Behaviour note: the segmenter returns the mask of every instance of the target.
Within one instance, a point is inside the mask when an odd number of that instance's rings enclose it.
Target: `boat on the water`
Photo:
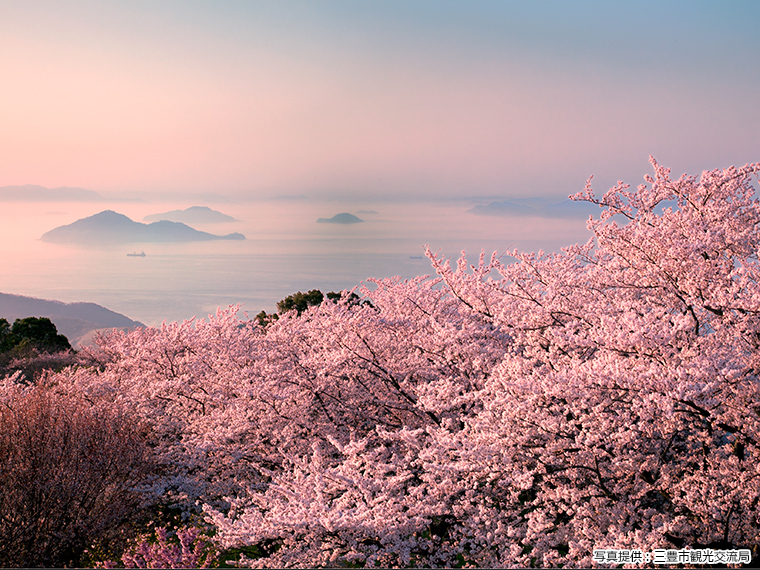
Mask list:
[[[144,251],[143,251],[139,253],[136,252],[128,253],[125,255],[132,257],[145,257],[146,255]]]

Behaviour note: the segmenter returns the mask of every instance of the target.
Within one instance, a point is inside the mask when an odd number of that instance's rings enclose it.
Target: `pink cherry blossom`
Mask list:
[[[243,318],[235,306],[204,319],[102,336],[87,365],[56,374],[59,389],[127,406],[149,425],[163,471],[145,495],[204,513],[219,549],[257,546],[260,556],[239,562],[259,567],[296,567],[353,564],[389,566],[591,566],[593,548],[760,548],[760,380],[760,263],[760,206],[754,190],[760,163],[671,179],[669,171],[652,160],[655,173],[634,191],[622,182],[597,199],[590,184],[574,198],[600,204],[601,217],[589,219],[590,240],[554,254],[510,252],[511,262],[495,253],[470,265],[464,253],[455,264],[427,249],[435,276],[369,280],[357,290],[367,304],[327,301],[300,314],[287,314],[263,328]]]

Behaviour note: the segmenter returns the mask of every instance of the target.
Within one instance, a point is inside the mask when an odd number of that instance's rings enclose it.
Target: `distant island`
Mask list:
[[[316,223],[350,224],[358,223],[365,221],[349,213],[340,213],[330,218],[319,218]]]
[[[96,192],[80,188],[65,187],[53,188],[47,188],[42,186],[28,184],[30,185],[8,186],[0,187],[0,201],[29,202],[68,201],[78,202],[101,201],[104,199]]]
[[[90,342],[95,331],[118,329],[127,329],[146,326],[141,323],[97,304],[84,302],[64,303],[60,301],[48,300],[6,293],[0,293],[0,317],[4,318],[11,322],[16,319],[30,316],[50,318],[56,326],[59,332],[67,337],[75,349]]]
[[[587,202],[567,200],[560,202],[541,205],[537,207],[533,207],[509,201],[496,201],[481,205],[477,205],[466,211],[476,215],[487,216],[524,217],[561,218],[586,218],[590,215],[598,215],[600,206]]]
[[[175,210],[163,213],[149,215],[144,217],[142,221],[149,222],[154,222],[164,220],[188,224],[201,223],[226,223],[239,221],[232,217],[223,213],[204,206],[193,206],[183,210]]]
[[[147,224],[135,222],[126,216],[110,210],[106,210],[92,216],[78,220],[68,225],[58,227],[44,234],[41,239],[47,242],[95,244],[104,243],[161,242],[181,242],[223,240],[244,240],[245,236],[239,233],[233,233],[221,236],[199,231],[185,224],[166,220]]]

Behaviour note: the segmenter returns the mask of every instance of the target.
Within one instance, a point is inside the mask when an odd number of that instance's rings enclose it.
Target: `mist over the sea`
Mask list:
[[[325,1],[195,2],[0,0],[0,292],[98,303],[148,324],[201,316],[234,302],[252,313],[273,310],[277,301],[298,290],[355,288],[365,277],[412,276],[431,272],[422,244],[456,258],[464,248],[475,262],[481,250],[554,250],[588,239],[583,211],[568,217],[555,202],[581,190],[591,174],[598,197],[622,179],[634,189],[651,170],[650,154],[677,176],[758,160],[760,69],[760,2],[577,2]],[[185,243],[115,243],[114,235],[73,246],[71,232],[57,232],[54,244],[39,240],[49,231],[110,209],[142,225],[148,216],[208,205],[239,222],[188,224],[214,236],[243,234],[247,239]]]
[[[325,291],[351,289],[368,277],[412,277],[433,272],[428,259],[424,257],[423,244],[456,258],[463,248],[474,263],[481,250],[502,252],[514,248],[550,251],[589,238],[583,216],[568,218],[481,216],[469,212],[472,202],[451,200],[348,204],[332,201],[295,199],[210,204],[213,208],[239,220],[225,223],[192,224],[196,229],[215,234],[243,233],[246,240],[173,243],[102,243],[72,244],[46,243],[39,239],[45,232],[110,208],[140,223],[146,216],[192,206],[192,200],[183,202],[108,201],[83,203],[3,202],[2,217],[15,223],[0,223],[0,251],[5,269],[0,273],[0,291],[71,302],[82,301],[94,302],[150,325],[208,315],[219,307],[240,303],[252,316],[262,310],[273,311],[276,302],[291,293],[316,288]],[[344,211],[363,219],[363,223],[345,224],[316,223]],[[145,257],[126,255],[145,252]]]

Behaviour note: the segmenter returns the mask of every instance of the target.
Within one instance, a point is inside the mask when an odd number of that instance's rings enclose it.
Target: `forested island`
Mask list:
[[[352,224],[364,222],[362,219],[352,214],[344,212],[337,214],[330,218],[318,218],[317,223],[344,224]]]
[[[154,222],[164,220],[183,223],[187,224],[202,223],[208,224],[227,223],[239,221],[233,217],[205,206],[192,206],[183,210],[174,210],[162,213],[145,216],[144,221],[149,222]]]
[[[760,461],[760,261],[760,203],[755,195],[760,163],[677,178],[653,160],[654,173],[634,192],[621,183],[599,198],[589,185],[573,198],[600,207],[601,216],[589,222],[589,241],[554,254],[510,252],[516,262],[505,264],[497,255],[451,261],[427,250],[434,276],[373,279],[349,293],[298,292],[280,303],[277,313],[244,320],[236,306],[221,308],[209,319],[113,332],[76,354],[77,365],[4,377],[0,389],[0,566],[84,566],[191,567],[235,564],[262,567],[591,567],[598,549],[622,549],[630,554],[688,548],[734,553],[748,563],[760,547],[758,465]]]
[[[163,220],[146,224],[135,222],[126,216],[110,210],[106,210],[92,216],[78,220],[68,225],[57,227],[44,234],[41,239],[48,242],[94,244],[109,243],[156,242],[178,242],[224,240],[244,240],[245,236],[239,233],[233,233],[220,236],[197,230],[183,223]]]

